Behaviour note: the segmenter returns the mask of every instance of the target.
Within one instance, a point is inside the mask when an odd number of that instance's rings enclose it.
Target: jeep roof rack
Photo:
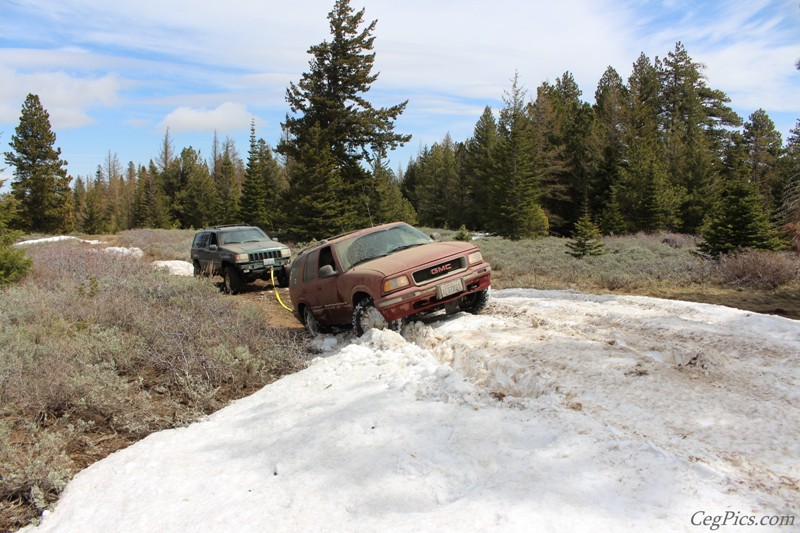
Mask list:
[[[210,227],[206,229],[221,229],[231,227],[255,227],[250,225],[242,223],[238,223],[236,224],[227,224],[210,226]]]

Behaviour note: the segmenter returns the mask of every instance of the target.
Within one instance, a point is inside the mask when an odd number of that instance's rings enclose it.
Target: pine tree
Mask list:
[[[622,214],[620,205],[617,199],[616,187],[612,186],[609,198],[605,205],[601,214],[600,223],[601,232],[605,235],[622,235],[626,234],[628,230],[626,222]]]
[[[599,229],[592,221],[588,213],[580,218],[576,223],[573,232],[573,237],[566,245],[569,249],[568,254],[579,259],[588,256],[596,256],[604,253],[603,249],[604,245],[601,233]]]
[[[782,157],[779,161],[781,176],[780,182],[781,194],[781,203],[774,216],[778,222],[787,227],[787,232],[791,233],[790,238],[795,239],[800,246],[800,120],[798,120],[795,128],[790,131]]]
[[[216,207],[211,217],[213,222],[217,224],[231,224],[236,223],[241,220],[239,208],[239,203],[242,198],[235,181],[235,172],[233,163],[227,153],[223,157],[215,183],[216,195],[215,193]]]
[[[212,156],[208,163],[208,166],[216,192],[212,202],[213,206],[211,219],[214,224],[230,224],[242,222],[244,219],[240,209],[246,173],[232,139],[227,138],[224,143],[220,143],[215,131],[212,147]]]
[[[750,175],[749,180],[756,185],[764,200],[765,206],[771,211],[778,208],[782,200],[782,184],[777,163],[783,152],[781,135],[775,128],[774,123],[763,109],[759,109],[752,114],[744,125],[743,139],[748,151],[748,165],[750,169]]]
[[[609,213],[616,210],[615,216],[622,218],[618,201],[614,198],[615,206],[609,211],[613,188],[620,182],[619,174],[624,161],[625,149],[624,133],[629,121],[628,91],[621,77],[612,67],[608,67],[601,78],[595,93],[595,104],[594,108],[596,119],[591,134],[591,148],[594,153],[593,157],[597,162],[596,169],[591,181],[591,191],[589,197],[590,211],[598,213]],[[619,233],[620,225],[615,223],[614,233]]]
[[[487,219],[489,215],[489,185],[494,171],[495,163],[494,159],[498,136],[497,123],[491,108],[487,106],[475,126],[473,135],[465,144],[465,158],[464,173],[469,184],[470,205],[466,225],[474,229],[485,230],[487,226]]]
[[[734,179],[727,183],[720,199],[711,212],[707,223],[702,230],[704,241],[697,247],[713,256],[724,254],[747,248],[767,250],[777,250],[780,246],[780,242],[776,234],[772,229],[759,197],[753,186],[742,179]]]
[[[288,238],[300,241],[325,238],[333,234],[341,233],[348,229],[344,224],[342,216],[343,207],[337,195],[342,186],[342,179],[336,159],[318,127],[313,127],[308,133],[308,140],[291,164],[291,172],[293,176],[286,194],[285,203],[287,211],[286,233]]]
[[[117,155],[109,150],[102,166],[97,171],[103,175],[103,180],[105,184],[104,193],[102,200],[102,205],[106,212],[105,216],[108,226],[107,231],[115,233],[126,228],[126,221],[128,217],[128,213],[126,209],[125,192],[125,184],[122,172],[122,168]]]
[[[548,220],[538,201],[537,176],[532,148],[532,126],[525,105],[526,90],[520,85],[518,75],[514,75],[511,90],[504,95],[504,106],[500,113],[496,171],[490,185],[490,210],[489,229],[497,234],[515,240],[547,234],[548,229]]]
[[[8,228],[17,215],[18,206],[17,201],[10,193],[0,194],[0,286],[20,280],[26,275],[32,265],[32,260],[26,257],[24,250],[13,246],[21,233]],[[0,179],[0,190],[5,184],[5,180]],[[0,167],[0,171],[5,170]]]
[[[568,202],[568,195],[567,186],[561,178],[565,173],[567,165],[564,153],[565,147],[561,142],[563,125],[557,110],[557,99],[555,93],[555,87],[546,82],[537,87],[537,98],[531,105],[527,106],[527,114],[531,123],[531,132],[530,137],[533,165],[537,170],[538,184],[540,201],[551,225],[557,225],[562,228],[566,223],[559,215],[560,210],[558,206]]]
[[[590,143],[590,135],[593,128],[594,113],[590,105],[581,101],[581,92],[571,73],[566,71],[556,82],[551,94],[558,123],[558,137],[553,137],[553,142],[559,146],[562,159],[561,171],[554,176],[561,192],[563,201],[550,202],[549,208],[552,216],[551,227],[557,233],[567,233],[577,219],[583,205],[588,201],[594,188],[592,183],[595,163]]]
[[[403,196],[396,178],[391,170],[387,168],[382,159],[377,159],[373,167],[373,174],[375,178],[377,203],[374,215],[374,220],[376,224],[398,221],[403,221],[413,225],[417,223],[416,212],[408,200]]]
[[[327,191],[314,187],[322,196],[320,203],[325,203],[332,192],[341,208],[344,227],[354,228],[368,223],[368,200],[371,176],[364,168],[363,161],[367,163],[410,140],[410,136],[394,133],[394,121],[404,110],[407,102],[387,108],[376,108],[363,97],[377,78],[377,74],[372,74],[375,56],[373,50],[376,20],[363,27],[364,9],[356,12],[351,8],[349,0],[337,0],[328,16],[332,39],[311,47],[310,71],[304,74],[298,84],[291,83],[285,95],[293,116],[287,116],[283,125],[287,135],[279,144],[277,151],[286,157],[290,181],[305,182],[305,177],[297,175],[295,163],[304,168],[313,167],[317,164],[316,157],[310,162],[300,160],[320,138],[327,145],[341,182],[341,190]],[[288,222],[298,231],[307,224],[309,234],[316,232],[315,228],[324,223],[315,212],[305,212],[302,218]]]
[[[69,186],[71,179],[67,174],[66,161],[60,159],[61,148],[54,148],[56,136],[51,129],[49,116],[36,95],[29,94],[23,105],[20,120],[10,144],[14,151],[5,153],[5,161],[14,168],[14,177],[11,184],[12,193],[19,203],[20,215],[20,228],[28,231],[49,233],[70,231],[73,225],[72,192]]]
[[[179,178],[179,182],[184,184],[183,188],[178,191],[174,199],[174,205],[178,222],[182,228],[201,228],[210,224],[214,213],[213,205],[209,200],[215,195],[214,184],[207,167],[200,157],[199,153],[189,146],[183,149],[180,156],[175,162],[178,167],[177,171]]]
[[[82,177],[78,176],[75,181],[73,188],[73,208],[76,215],[76,222],[79,227],[80,225],[80,214],[83,210],[86,196],[86,191],[88,180],[85,183]]]
[[[16,200],[11,194],[2,194],[0,198],[0,286],[15,282],[23,278],[28,272],[32,265],[32,260],[26,256],[24,249],[12,246],[20,236],[21,232],[9,229],[8,224],[13,218],[16,208]],[[0,180],[0,188],[4,181]]]
[[[283,178],[283,172],[270,147],[263,139],[259,139],[257,150],[261,173],[261,178],[264,183],[264,198],[269,216],[269,227],[274,231],[277,224],[285,218],[281,197],[286,187],[285,181]]]
[[[755,185],[748,181],[749,170],[747,160],[747,149],[741,139],[734,137],[735,141],[727,151],[725,158],[725,172],[726,182],[702,229],[704,241],[697,247],[715,257],[747,248],[767,250],[777,250],[781,244],[776,233],[771,227],[769,219]]]
[[[160,173],[152,160],[148,169],[141,165],[138,172],[132,219],[132,228],[159,228],[166,229],[172,227],[167,201],[162,189],[159,179]]]
[[[661,108],[660,119],[668,165],[668,172],[673,185],[686,191],[680,209],[681,230],[691,234],[699,228],[708,209],[719,177],[718,160],[722,157],[721,151],[729,134],[724,130],[724,126],[739,126],[742,120],[726,105],[729,99],[723,92],[710,89],[705,83],[701,64],[692,61],[683,44],[679,42],[663,61],[656,61],[661,83]]]
[[[415,192],[418,202],[417,211],[421,223],[433,227],[441,228],[450,226],[457,216],[456,195],[461,193],[458,184],[458,172],[456,161],[455,146],[450,136],[446,135],[441,143],[436,143],[419,158],[416,177],[417,181]]]
[[[260,227],[266,231],[270,229],[270,215],[267,203],[266,181],[264,177],[265,171],[265,162],[262,158],[262,152],[259,141],[256,137],[255,124],[251,121],[250,143],[244,181],[241,195],[239,199],[239,211],[243,219],[250,224]]]
[[[107,187],[102,178],[102,171],[98,168],[97,176],[95,182],[89,182],[83,205],[83,208],[79,214],[79,228],[85,233],[92,235],[103,234],[109,232],[109,213],[104,204],[104,199],[107,195]]]
[[[670,180],[669,165],[659,126],[659,112],[661,108],[661,83],[658,70],[645,54],[641,54],[633,66],[633,70],[628,82],[628,115],[622,134],[624,149],[622,156],[624,163],[619,166],[618,182],[614,190],[620,211],[631,231],[654,231],[680,225],[679,210],[686,191]]]

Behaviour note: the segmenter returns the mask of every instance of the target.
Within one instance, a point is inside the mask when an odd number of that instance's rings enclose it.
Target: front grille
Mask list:
[[[456,271],[463,270],[466,266],[466,260],[463,256],[455,259],[438,264],[434,266],[419,270],[413,273],[414,280],[417,284],[421,284],[442,276],[444,276]]]
[[[266,251],[263,251],[248,253],[250,262],[261,261],[265,259],[272,258],[276,259],[281,257],[281,250],[270,250]]]

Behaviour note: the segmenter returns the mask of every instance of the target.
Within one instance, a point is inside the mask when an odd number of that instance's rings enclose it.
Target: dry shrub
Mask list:
[[[795,255],[753,250],[748,250],[735,254],[721,257],[716,261],[710,263],[713,276],[725,285],[762,289],[774,289],[797,279],[800,263]]]
[[[153,260],[189,260],[191,244],[195,231],[191,230],[140,229],[134,229],[121,232],[115,236],[117,245],[125,247],[139,247],[147,257]]]
[[[74,473],[74,467],[65,450],[70,437],[59,432],[43,431],[33,427],[29,433],[13,432],[7,424],[0,424],[0,529],[7,530],[16,529],[26,524],[32,509],[41,512],[56,499]],[[21,438],[35,440],[31,446],[19,441]],[[67,431],[74,432],[72,427]]]

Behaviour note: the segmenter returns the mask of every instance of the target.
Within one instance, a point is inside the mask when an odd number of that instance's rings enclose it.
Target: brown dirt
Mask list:
[[[275,290],[270,282],[258,280],[253,283],[246,285],[239,294],[232,297],[238,300],[256,304],[263,310],[266,323],[271,327],[289,329],[287,330],[300,332],[304,331],[304,327],[294,316],[291,312],[283,307],[276,296]],[[277,292],[284,304],[288,307],[292,307],[288,288],[277,288]]]
[[[650,291],[645,295],[656,297],[722,305],[760,313],[777,315],[798,320],[800,316],[800,284],[795,284],[773,290],[740,289],[721,287],[683,288],[662,289]]]

